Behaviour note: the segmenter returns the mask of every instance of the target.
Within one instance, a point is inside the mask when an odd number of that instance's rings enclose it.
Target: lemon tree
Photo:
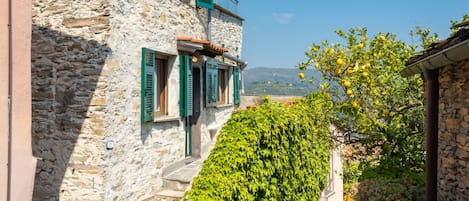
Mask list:
[[[334,101],[334,123],[352,139],[360,146],[352,155],[371,168],[379,167],[378,174],[386,174],[390,176],[398,176],[409,171],[423,173],[424,167],[423,114],[423,94],[422,89],[423,81],[419,75],[408,78],[403,77],[398,73],[405,68],[405,62],[416,52],[417,46],[407,44],[397,39],[395,35],[390,33],[380,33],[370,37],[367,33],[367,28],[351,28],[346,32],[341,30],[335,31],[342,41],[341,43],[330,43],[326,41],[319,44],[314,43],[305,54],[308,59],[299,64],[299,69],[303,71],[307,68],[316,68],[323,76],[321,87],[324,98]],[[416,33],[427,44],[436,39],[436,35],[431,35],[429,30],[419,29]]]

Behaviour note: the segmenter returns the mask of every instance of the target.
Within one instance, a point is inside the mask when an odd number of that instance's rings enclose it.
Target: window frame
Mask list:
[[[229,87],[230,74],[229,73],[229,68],[224,68],[223,66],[219,66],[218,69],[218,98],[217,105],[226,105],[230,103],[229,92],[230,92]]]
[[[155,67],[154,65],[155,71],[154,69],[155,74],[154,95],[154,117],[157,117],[168,116],[168,73],[169,65],[168,67],[169,60],[170,59],[166,56],[159,55],[156,51],[155,58]],[[161,63],[161,66],[157,65]],[[162,88],[160,87],[163,86]]]

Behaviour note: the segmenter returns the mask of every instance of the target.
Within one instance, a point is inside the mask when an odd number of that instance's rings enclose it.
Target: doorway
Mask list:
[[[194,68],[193,71],[194,82],[193,83],[193,116],[192,114],[190,125],[192,126],[191,149],[191,156],[195,158],[199,158],[201,153],[201,121],[202,105],[201,107],[202,101],[202,82],[201,84],[202,76],[201,69],[199,68]]]

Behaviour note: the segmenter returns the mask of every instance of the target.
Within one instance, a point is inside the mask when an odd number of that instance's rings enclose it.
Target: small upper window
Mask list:
[[[200,7],[209,8],[207,9],[212,9],[214,8],[214,4],[213,0],[196,0],[196,6]]]

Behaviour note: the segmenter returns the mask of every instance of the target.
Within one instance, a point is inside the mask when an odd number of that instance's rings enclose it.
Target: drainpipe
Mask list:
[[[211,15],[212,13],[211,9],[206,9],[208,10],[207,15],[208,15],[207,18],[207,32],[206,30],[207,36],[207,40],[210,41],[211,41],[211,17],[212,19]]]
[[[430,70],[426,69],[424,71],[424,76],[426,80],[426,97],[425,120],[426,154],[426,201],[437,201],[437,177],[438,149],[438,122],[439,82],[438,84],[439,69]]]
[[[12,163],[12,110],[11,103],[13,79],[13,73],[12,75],[13,67],[12,54],[13,50],[12,45],[12,0],[8,0],[8,75],[8,130],[8,165],[7,170],[8,168],[7,185],[7,201],[11,201],[11,187],[12,177],[11,179],[12,169],[11,167]]]

